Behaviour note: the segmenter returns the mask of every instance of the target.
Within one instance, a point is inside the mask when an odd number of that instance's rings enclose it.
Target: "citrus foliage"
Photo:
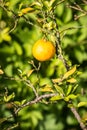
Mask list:
[[[23,0],[0,0],[0,102],[1,106],[0,119],[0,129],[7,129],[7,128],[11,129],[22,130],[26,129],[26,130],[30,129],[47,130],[55,130],[60,129],[58,130],[71,129],[80,129],[77,122],[73,116],[68,110],[67,105],[69,108],[73,107],[80,108],[79,112],[82,118],[82,120],[86,125],[87,117],[86,111],[87,107],[87,103],[86,99],[87,91],[86,85],[87,75],[87,43],[86,45],[87,37],[87,27],[86,23],[87,19],[87,14],[80,18],[76,17],[78,19],[74,21],[74,15],[78,16],[82,14],[81,12],[69,7],[66,2],[72,6],[76,1],[79,6],[81,5],[82,9],[87,10],[87,5],[81,1],[77,2],[78,1],[73,0],[73,2],[70,1],[61,2],[57,0],[31,0],[27,1]],[[41,63],[34,59],[32,55],[32,48],[34,44],[37,40],[41,39],[43,37],[57,45],[57,55],[52,59],[48,61]],[[15,111],[28,101],[31,101],[38,94],[44,95],[44,93],[48,94],[52,94],[56,93],[56,95],[51,97],[47,100],[42,98],[41,103],[34,104],[31,106],[26,107],[21,110],[18,117],[14,116]],[[65,64],[61,61],[62,57],[61,49],[62,47],[64,55],[63,55],[70,67],[66,72]],[[61,48],[56,43],[58,40],[61,41]],[[8,118],[12,114],[14,118]],[[58,38],[60,33],[60,39]]]

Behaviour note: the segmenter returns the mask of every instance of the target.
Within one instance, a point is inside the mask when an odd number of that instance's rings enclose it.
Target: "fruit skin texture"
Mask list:
[[[41,39],[37,41],[34,45],[32,51],[33,56],[39,61],[45,61],[49,60],[54,56],[56,51],[55,47],[52,42],[48,41],[44,39]]]

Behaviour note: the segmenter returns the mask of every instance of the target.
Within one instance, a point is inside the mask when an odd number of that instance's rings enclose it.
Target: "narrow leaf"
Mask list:
[[[58,79],[52,79],[52,82],[55,83],[59,83],[63,80],[60,78],[56,78]]]
[[[19,106],[21,105],[21,102],[17,101],[16,101],[13,103]]]
[[[31,74],[32,74],[35,69],[33,69],[31,70],[27,73],[28,78]]]
[[[48,85],[47,85],[44,87],[39,89],[39,91],[44,92],[54,92],[54,90],[52,89],[53,88]]]
[[[69,95],[71,93],[72,89],[72,85],[69,85],[67,91],[66,95]]]
[[[78,107],[80,107],[87,106],[87,102],[80,102],[79,104],[78,102]]]
[[[25,8],[21,10],[23,14],[27,14],[26,13],[34,11],[34,9],[30,7],[26,7],[28,8]]]
[[[63,99],[64,98],[60,95],[56,95],[58,96],[52,96],[54,97],[50,98],[51,101],[55,101]]]
[[[73,88],[72,92],[73,94],[76,90],[78,86],[78,84],[76,84]]]
[[[59,86],[55,84],[54,86],[57,92],[60,94],[64,95],[64,93],[63,89]]]
[[[67,82],[72,83],[76,83],[77,80],[73,78],[69,79],[68,78]]]
[[[30,7],[28,7],[23,9],[19,12],[18,16],[21,16],[25,14],[30,13],[34,11],[34,9]]]
[[[63,79],[66,79],[73,74],[76,70],[76,64],[73,68],[64,74]]]
[[[7,102],[14,98],[15,96],[14,91],[12,94],[8,96],[4,96],[4,101]]]
[[[75,105],[71,104],[66,105],[70,108],[75,107],[73,106]]]
[[[70,99],[74,99],[78,97],[80,95],[76,94],[78,95],[71,94],[64,98],[65,101],[69,101]]]
[[[23,105],[26,101],[26,99],[25,99],[21,101],[21,105]]]

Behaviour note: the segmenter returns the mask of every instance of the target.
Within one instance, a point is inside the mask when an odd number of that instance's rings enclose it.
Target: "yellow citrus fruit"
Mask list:
[[[41,39],[37,41],[34,45],[32,51],[34,57],[39,61],[45,61],[49,60],[54,56],[56,51],[55,52],[55,47],[53,43],[44,39]]]

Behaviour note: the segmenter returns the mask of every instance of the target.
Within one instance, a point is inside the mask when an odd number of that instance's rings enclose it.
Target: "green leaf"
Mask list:
[[[21,104],[22,103],[18,101],[14,101],[14,104],[20,106]]]
[[[65,23],[69,22],[72,18],[72,10],[68,8],[66,8],[64,12],[64,18],[63,16],[64,22]]]
[[[55,96],[52,96],[54,97],[50,98],[51,101],[55,101],[63,99],[63,96],[59,95]]]
[[[34,71],[36,70],[34,69],[32,69],[27,72],[27,77],[31,77],[30,76],[33,72]]]
[[[70,108],[75,107],[73,106],[75,105],[71,104],[66,105]]]
[[[52,89],[53,88],[48,85],[44,86],[44,87],[39,89],[39,91],[44,92],[54,92],[54,90]]]
[[[74,95],[75,94],[71,94],[67,96],[63,99],[66,101],[69,101],[71,98],[72,100],[78,97],[79,95],[80,94]]]
[[[53,6],[51,7],[56,7],[58,5],[58,6],[62,4],[59,4],[61,2],[57,0],[50,0],[53,2],[49,2],[53,4],[50,4]],[[59,11],[58,10],[58,12],[59,12]]]
[[[81,33],[77,40],[79,41],[77,42],[82,42],[87,36],[87,32],[86,34],[87,30],[87,28],[83,28],[81,31]]]
[[[76,70],[76,64],[74,67],[64,74],[63,79],[66,79],[73,74]]]
[[[6,66],[5,71],[6,75],[11,77],[12,75],[12,68],[13,70],[12,66],[13,68],[12,64],[8,64],[8,66]]]
[[[14,98],[15,97],[15,93],[13,92],[12,94],[8,96],[4,96],[4,101],[7,102]]]
[[[70,38],[66,36],[63,35],[65,34],[62,34],[64,38],[63,40],[62,38],[63,44],[64,49],[65,48],[71,44],[75,43],[74,42],[73,39]],[[66,33],[67,35],[67,32],[63,32]]]
[[[72,89],[72,87],[74,86],[70,85],[69,84],[66,95],[69,95],[71,93]]]
[[[87,106],[87,102],[80,102],[80,104],[79,102],[77,106],[80,107]]]
[[[19,9],[20,11],[23,6],[23,3],[22,1],[19,5]]]
[[[63,80],[60,78],[55,78],[57,79],[52,79],[52,82],[55,83],[59,83]]]
[[[73,94],[76,90],[78,86],[78,84],[76,84],[73,88],[72,92]]]
[[[64,95],[64,93],[63,89],[59,86],[55,84],[54,86],[56,90],[59,94]]]
[[[4,40],[7,41],[11,41],[11,37],[8,32],[9,32],[9,28],[4,28],[0,34],[0,41]]]
[[[67,82],[72,83],[76,83],[77,80],[74,78],[70,78],[72,79],[68,79]]]
[[[22,53],[22,49],[20,45],[16,42],[13,43],[13,44],[16,51],[18,55],[22,55],[23,51]]]
[[[42,8],[42,4],[40,2],[36,1],[35,1],[31,4],[31,8],[32,7],[36,10],[40,10]]]
[[[64,4],[59,4],[56,9],[56,12],[58,16],[61,16],[63,14],[64,10]]]
[[[26,101],[26,99],[25,99],[21,101],[21,105],[23,105]]]
[[[75,56],[79,63],[81,63],[86,60],[87,60],[87,53],[83,50],[80,48],[79,49],[75,48],[74,50]]]
[[[23,8],[19,13],[18,16],[21,16],[28,13],[32,13],[34,10],[34,8],[28,7],[27,8]]]

